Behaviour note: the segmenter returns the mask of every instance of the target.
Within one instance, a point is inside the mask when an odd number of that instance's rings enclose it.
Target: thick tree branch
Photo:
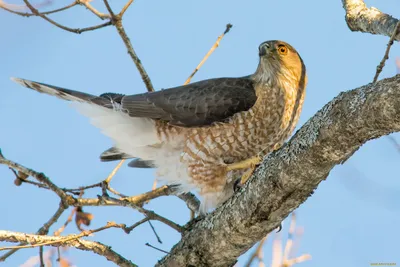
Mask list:
[[[387,14],[383,13],[379,10],[373,7],[369,8],[368,9],[366,5],[363,0],[342,0],[343,6],[346,11],[346,20],[347,24],[351,31],[359,31],[367,33],[383,35],[390,37],[394,31],[397,24],[399,20]],[[400,42],[400,33],[397,33],[394,39]]]
[[[188,225],[182,239],[157,266],[231,266],[235,263],[237,258],[279,225],[290,213],[310,197],[321,181],[325,180],[334,166],[344,162],[367,141],[395,132],[400,130],[400,75],[342,93],[326,105],[297,132],[292,139],[280,149],[266,157],[261,165],[246,185],[223,205],[202,220]]]
[[[48,236],[29,234],[17,232],[6,231],[0,230],[0,241],[15,242],[27,243],[33,245],[44,243],[47,243],[52,246],[55,247],[65,246],[74,247],[78,249],[87,251],[91,251],[99,255],[104,256],[108,260],[113,262],[117,265],[122,267],[136,267],[137,265],[126,259],[116,252],[109,247],[99,242],[89,241],[78,238],[74,238],[66,239],[66,237]]]

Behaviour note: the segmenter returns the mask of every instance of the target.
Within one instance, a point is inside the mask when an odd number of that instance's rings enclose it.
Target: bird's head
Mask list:
[[[275,84],[278,83],[287,82],[299,84],[300,82],[304,82],[306,78],[305,66],[299,54],[292,46],[285,42],[276,40],[263,42],[259,47],[259,52],[260,62],[254,77],[257,81]]]

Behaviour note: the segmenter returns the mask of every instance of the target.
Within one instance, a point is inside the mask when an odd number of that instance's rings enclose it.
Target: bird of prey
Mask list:
[[[70,101],[75,108],[84,115],[90,118],[91,123],[114,141],[114,147],[104,152],[100,157],[102,161],[137,158],[128,165],[135,167],[145,167],[156,168],[156,176],[170,184],[180,184],[181,193],[196,190],[202,198],[201,211],[206,212],[211,208],[215,208],[229,198],[234,192],[234,183],[242,176],[240,183],[245,183],[255,165],[259,163],[262,156],[280,147],[293,131],[298,121],[304,99],[307,80],[305,66],[298,52],[290,45],[282,41],[273,40],[264,42],[259,47],[259,64],[254,74],[237,78],[216,78],[154,92],[132,95],[124,95],[116,93],[105,93],[98,96],[41,83],[17,78],[12,78],[16,82],[31,89]]]

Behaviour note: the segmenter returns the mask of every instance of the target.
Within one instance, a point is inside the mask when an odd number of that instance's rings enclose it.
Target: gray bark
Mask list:
[[[282,148],[266,157],[261,165],[246,185],[222,206],[202,220],[186,226],[188,230],[184,233],[180,242],[174,246],[171,252],[159,262],[157,266],[232,266],[240,255],[244,253],[267,234],[277,227],[289,214],[310,197],[321,181],[325,180],[333,167],[344,162],[367,141],[395,132],[400,130],[400,75],[374,83],[346,92],[342,93],[326,105],[301,128]]]
[[[368,8],[362,0],[342,0],[343,6],[346,11],[346,21],[349,28],[353,31],[357,31],[374,34],[384,35],[390,37],[394,31],[398,20],[387,14],[383,13],[374,7]],[[395,38],[395,40],[400,41],[400,33],[398,33]]]

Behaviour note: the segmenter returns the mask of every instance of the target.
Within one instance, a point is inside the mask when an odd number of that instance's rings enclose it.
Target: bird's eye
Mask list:
[[[287,47],[286,46],[281,44],[282,45],[278,45],[278,50],[279,54],[284,55],[286,55],[288,51]]]

